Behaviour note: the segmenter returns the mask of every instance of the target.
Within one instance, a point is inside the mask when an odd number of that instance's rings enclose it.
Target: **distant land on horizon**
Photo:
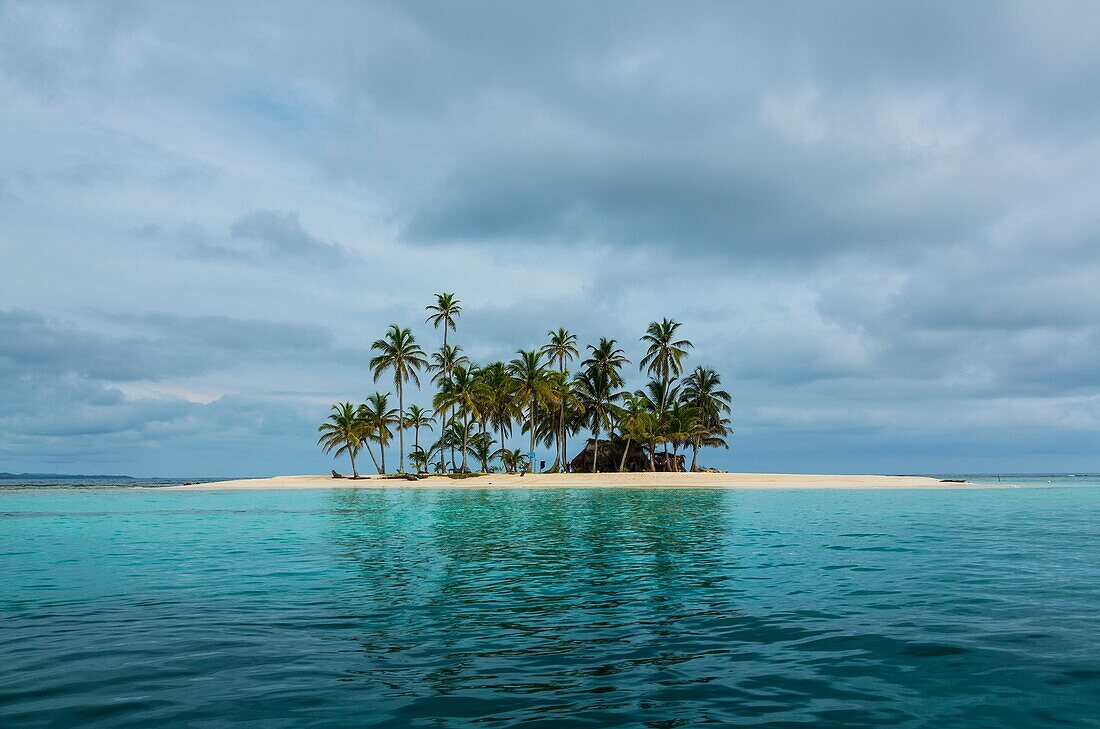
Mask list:
[[[7,472],[0,472],[0,480],[31,479],[45,479],[52,478],[75,479],[81,478],[88,479],[113,479],[138,480],[134,477],[121,475],[95,474],[71,474],[49,473],[22,473],[18,474]]]

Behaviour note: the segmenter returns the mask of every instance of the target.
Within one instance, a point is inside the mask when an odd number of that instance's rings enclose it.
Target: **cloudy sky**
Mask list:
[[[635,362],[646,322],[673,316],[697,346],[691,361],[716,367],[735,396],[733,447],[705,459],[726,468],[803,471],[955,472],[1100,470],[1100,46],[1096,3],[396,3],[47,3],[0,3],[0,469],[194,476],[324,472],[332,462],[314,447],[315,428],[333,400],[361,399],[376,388],[365,367],[370,343],[392,322],[412,327],[427,349],[439,343],[422,310],[436,291],[455,291],[466,307],[456,338],[475,359],[500,358],[541,343],[551,326],[619,339]]]

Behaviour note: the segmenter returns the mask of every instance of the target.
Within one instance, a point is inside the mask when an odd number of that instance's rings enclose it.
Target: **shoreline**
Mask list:
[[[163,487],[167,490],[261,490],[350,488],[373,489],[422,489],[429,488],[465,489],[646,488],[705,488],[750,490],[789,489],[821,490],[826,489],[965,489],[1010,488],[1013,484],[985,484],[944,482],[932,477],[917,476],[780,474],[768,473],[646,472],[626,473],[567,473],[489,474],[458,479],[445,476],[427,476],[414,481],[376,475],[362,476],[358,479],[332,477],[328,475],[305,475],[242,479]]]

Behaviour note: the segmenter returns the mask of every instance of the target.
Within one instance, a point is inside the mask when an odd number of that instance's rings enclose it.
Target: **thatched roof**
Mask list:
[[[626,445],[625,441],[616,438],[611,440],[599,439],[597,470],[601,472],[619,472],[622,461],[623,451]],[[596,452],[595,439],[588,438],[584,447],[569,463],[569,470],[576,472],[593,472],[593,457]],[[649,455],[639,444],[632,442],[624,466],[626,471],[638,472],[650,470]],[[685,471],[685,462],[683,454],[676,456],[674,461],[670,453],[669,458],[672,462],[672,470]],[[655,466],[658,471],[667,471],[664,454],[658,451],[655,455]]]

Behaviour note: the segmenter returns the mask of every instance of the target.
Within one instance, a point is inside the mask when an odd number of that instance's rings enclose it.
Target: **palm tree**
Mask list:
[[[721,379],[717,371],[699,365],[692,373],[685,378],[682,395],[683,401],[699,410],[703,430],[692,440],[693,452],[690,470],[696,471],[699,448],[705,444],[728,447],[724,437],[728,432],[728,419],[722,416],[731,412],[731,395],[721,388]]]
[[[502,362],[494,362],[479,370],[479,378],[482,386],[479,395],[482,401],[479,409],[482,415],[498,434],[501,448],[506,448],[506,438],[511,432],[513,419],[517,416],[514,381],[508,372],[507,365]]]
[[[370,366],[376,383],[386,370],[391,370],[399,402],[399,420],[398,425],[399,447],[399,459],[398,472],[402,473],[405,469],[404,431],[405,415],[403,396],[403,389],[405,382],[412,381],[420,387],[419,371],[428,365],[424,352],[416,342],[410,329],[393,324],[389,328],[384,338],[376,340],[371,347],[380,354],[370,359]]]
[[[515,382],[515,394],[520,401],[528,405],[528,427],[530,434],[530,453],[534,453],[537,433],[537,408],[551,400],[553,396],[551,384],[543,367],[541,353],[534,350],[517,350],[517,357],[508,364],[508,370]]]
[[[460,448],[462,455],[462,472],[468,472],[467,452],[470,417],[478,417],[478,406],[480,402],[480,385],[476,375],[478,370],[456,365],[451,374],[451,378],[441,383],[440,389],[433,399],[433,406],[437,411],[446,408],[452,411],[458,410],[463,414],[462,437]],[[454,428],[455,424],[452,422],[449,427]]]
[[[671,443],[673,448],[671,461],[666,458],[666,470],[672,470],[672,463],[677,461],[678,452],[680,447],[686,444],[695,442],[696,438],[701,438],[707,433],[699,409],[678,401],[673,402],[668,414],[664,436]]]
[[[432,450],[426,450],[418,445],[414,445],[409,454],[409,461],[413,464],[417,474],[419,474],[427,471],[427,467],[431,460],[432,454]]]
[[[507,473],[515,473],[518,469],[523,467],[528,464],[529,459],[524,455],[520,449],[516,449],[510,450],[501,448],[493,455],[501,461]]]
[[[591,368],[579,374],[575,380],[578,398],[581,404],[581,410],[584,423],[593,430],[594,446],[592,472],[598,472],[598,453],[600,432],[606,428],[610,428],[612,411],[614,403],[621,395],[615,392],[608,372],[601,368]]]
[[[580,355],[576,346],[577,336],[564,328],[548,331],[549,342],[541,348],[540,352],[552,361],[557,360],[560,372],[563,376],[567,373],[566,366],[575,357]],[[557,435],[557,453],[555,467],[564,470],[564,465],[567,459],[565,424],[565,401],[563,398],[559,407],[559,419]]]
[[[354,479],[359,478],[355,458],[362,446],[367,429],[357,410],[357,407],[350,402],[330,406],[332,411],[325,423],[318,427],[320,435],[318,443],[326,454],[336,448],[336,456],[347,453],[350,459]]]
[[[450,380],[451,374],[456,366],[470,367],[470,359],[462,352],[462,348],[457,345],[449,345],[444,343],[439,350],[431,355],[432,362],[427,369],[435,373],[431,380],[437,387],[441,387],[443,382]],[[444,425],[449,424],[452,419],[449,409],[439,413],[443,416]],[[455,468],[455,451],[451,448],[451,466]],[[444,333],[446,340],[446,329]]]
[[[425,321],[432,324],[437,329],[443,325],[443,343],[446,347],[448,330],[456,330],[456,321],[462,311],[460,301],[456,299],[454,293],[437,293],[435,303],[424,308],[431,313]]]
[[[488,473],[490,469],[489,464],[490,460],[494,457],[495,452],[493,448],[494,444],[494,440],[491,434],[484,431],[482,431],[468,438],[467,450],[470,456],[478,460],[481,465],[481,472]]]
[[[424,308],[429,314],[425,321],[432,324],[435,329],[443,328],[443,340],[440,352],[442,356],[436,363],[440,366],[440,377],[448,380],[454,365],[461,364],[456,356],[460,349],[456,347],[448,352],[448,332],[456,329],[456,322],[462,312],[460,301],[456,299],[454,293],[444,293],[436,293],[436,302]],[[445,424],[449,424],[453,417],[453,413],[449,412],[445,416]],[[455,455],[452,449],[451,454],[452,469],[454,467]]]
[[[419,448],[419,429],[426,428],[431,432],[435,420],[432,412],[416,404],[410,405],[408,413],[403,422],[403,428],[414,428],[414,448]]]
[[[641,337],[641,341],[647,343],[646,356],[642,357],[638,366],[648,372],[650,376],[659,379],[664,396],[658,416],[670,407],[673,401],[671,384],[673,379],[680,376],[683,371],[683,359],[694,345],[689,341],[676,339],[676,330],[680,330],[680,322],[668,319],[650,322],[649,326]],[[668,457],[669,449],[668,442],[664,444],[664,456]],[[660,416],[657,421],[663,422]]]
[[[680,387],[676,384],[652,378],[647,384],[644,390],[639,390],[635,393],[645,399],[647,407],[655,416],[660,440],[664,445],[664,450],[667,466],[668,446],[668,439],[663,435],[668,429],[669,412],[672,406],[679,398]]]
[[[380,448],[381,464],[376,463],[380,474],[386,475],[385,458],[385,449],[392,439],[393,433],[389,426],[399,426],[400,421],[397,410],[390,407],[388,402],[389,394],[376,392],[367,398],[367,402],[360,406],[360,413],[374,439],[378,443]]]
[[[646,408],[646,400],[640,396],[635,394],[623,393],[623,404],[617,411],[619,431],[621,435],[625,440],[625,446],[619,468],[620,472],[624,470],[632,442],[640,442],[644,441],[648,426],[653,419],[652,415]]]
[[[591,355],[582,362],[582,366],[589,370],[598,369],[606,373],[611,381],[611,386],[615,388],[623,387],[624,382],[619,370],[629,362],[622,349],[616,347],[617,339],[600,338],[598,345],[587,345]]]
[[[667,389],[669,382],[680,375],[682,371],[682,360],[686,356],[688,348],[693,348],[693,344],[687,339],[675,340],[676,332],[682,324],[666,318],[659,322],[651,322],[646,333],[640,340],[648,345],[646,354],[640,362],[640,369],[646,370],[648,374],[661,380]]]

